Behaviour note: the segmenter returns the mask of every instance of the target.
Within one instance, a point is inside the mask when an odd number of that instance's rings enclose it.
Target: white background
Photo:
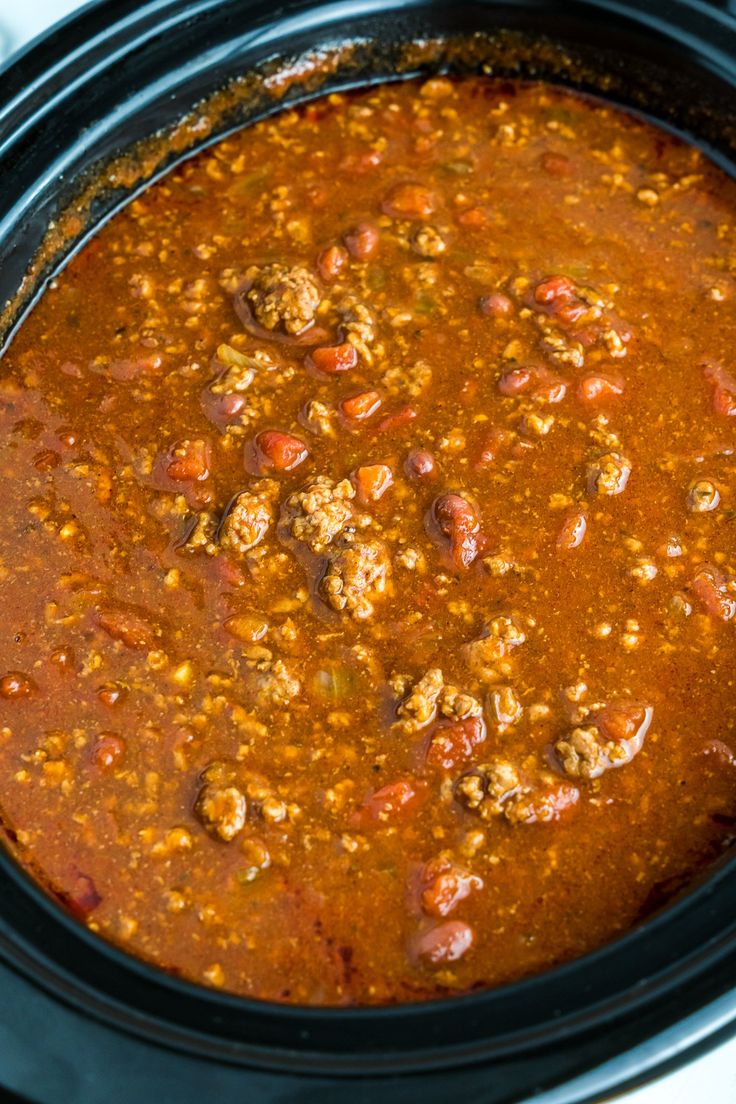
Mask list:
[[[617,1099],[620,1104],[736,1104],[736,1039],[681,1070],[649,1086]],[[0,0],[0,59],[40,32],[47,26],[81,5],[80,0]]]

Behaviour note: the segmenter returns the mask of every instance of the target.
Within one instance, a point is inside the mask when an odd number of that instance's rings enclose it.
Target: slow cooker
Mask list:
[[[399,1007],[340,1009],[278,1006],[199,988],[137,961],[87,931],[29,879],[0,847],[0,1084],[32,1101],[119,1102],[175,1099],[180,1104],[220,1098],[268,1101],[445,1101],[460,1092],[465,1100],[497,1104],[533,1097],[546,1103],[593,1100],[664,1072],[736,1032],[736,865],[728,857],[635,930],[594,954],[520,983],[456,999]],[[100,0],[51,30],[12,61],[0,79],[0,164],[4,200],[0,214],[0,306],[6,339],[69,256],[119,207],[172,163],[250,120],[327,91],[444,69],[540,77],[602,94],[689,136],[730,172],[736,160],[736,22],[726,8],[693,0],[590,0],[445,3],[441,0],[362,0],[326,3],[292,0],[275,6],[259,0]],[[159,156],[155,139],[203,101],[194,124]],[[245,77],[239,95],[208,99],[235,77]],[[143,140],[121,171],[100,171]]]

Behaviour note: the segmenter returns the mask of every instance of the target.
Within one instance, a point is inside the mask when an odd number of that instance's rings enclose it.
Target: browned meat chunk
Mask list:
[[[308,430],[318,436],[335,437],[335,430],[336,412],[334,407],[317,399],[312,399],[307,403],[303,413],[303,422]]]
[[[236,786],[208,783],[200,791],[196,800],[194,810],[197,817],[208,832],[215,837],[225,842],[230,842],[244,827],[247,809],[246,797]]]
[[[595,726],[575,727],[568,736],[555,744],[555,752],[563,770],[569,777],[591,779],[599,776],[611,765],[600,738],[599,730]]]
[[[209,555],[214,555],[217,551],[215,540],[218,524],[217,517],[212,511],[202,511],[196,517],[195,523],[184,544],[185,548],[195,551],[203,548]]]
[[[370,348],[376,337],[376,320],[373,311],[363,302],[355,296],[347,295],[337,305],[337,311],[341,321],[341,328],[345,341],[352,345],[365,362],[370,365],[373,361],[373,356]]]
[[[630,461],[623,454],[616,452],[610,452],[599,457],[588,465],[588,485],[591,492],[599,495],[612,496],[620,494],[626,487],[632,468]]]
[[[446,244],[442,235],[439,230],[429,223],[418,228],[412,237],[412,245],[415,252],[420,256],[426,258],[436,258],[446,251]]]
[[[397,713],[401,721],[403,730],[408,734],[418,731],[432,721],[436,715],[438,698],[444,687],[443,674],[439,668],[432,668],[425,673],[398,707]]]
[[[249,491],[238,494],[230,505],[220,527],[219,542],[223,549],[241,554],[245,553],[256,546],[265,536],[274,520],[274,508],[272,498],[268,491],[254,492]]]
[[[478,813],[483,820],[489,820],[493,817],[504,814],[505,804],[510,799],[523,792],[521,777],[518,771],[511,762],[497,758],[487,764],[479,766],[461,776],[455,786],[455,799],[467,809]]]
[[[285,706],[300,693],[301,687],[299,679],[292,674],[281,659],[277,659],[266,664],[266,669],[258,674],[257,693],[257,700],[259,705]]]
[[[351,500],[355,497],[355,489],[349,478],[336,482],[326,476],[319,476],[304,490],[291,495],[287,501],[287,509],[291,512],[290,531],[294,538],[305,543],[313,553],[320,554],[351,522],[361,527],[367,521],[357,516]]]
[[[477,813],[484,822],[502,815],[511,825],[543,823],[558,819],[561,814],[577,802],[580,793],[576,787],[561,781],[549,772],[538,772],[533,785],[527,784],[516,767],[508,761],[496,759],[489,764],[477,767],[461,776],[455,787],[455,798],[464,808]]]
[[[359,621],[373,614],[375,600],[386,590],[390,572],[390,559],[388,549],[384,542],[377,540],[367,540],[348,545],[335,553],[331,558],[325,575],[320,584],[320,593],[328,604],[335,610],[345,610]]]
[[[240,393],[248,389],[254,380],[257,368],[261,365],[257,356],[247,355],[226,344],[221,344],[217,350],[217,361],[225,366],[224,370],[209,387],[213,394],[225,394]]]
[[[464,645],[464,654],[470,670],[482,681],[493,682],[508,674],[512,668],[507,658],[512,649],[525,642],[526,636],[515,618],[504,615],[498,615],[487,622],[483,636]]]
[[[251,266],[245,273],[249,286],[244,296],[249,304],[257,321],[268,330],[282,330],[289,334],[298,334],[313,323],[320,303],[320,292],[310,272],[302,266],[289,267],[278,262],[261,267]]]
[[[589,780],[598,777],[609,769],[621,766],[631,761],[641,748],[646,734],[650,726],[653,713],[651,707],[632,702],[614,702],[605,707],[595,718],[595,723],[573,729],[568,736],[555,743],[555,753],[563,771],[571,778]]]

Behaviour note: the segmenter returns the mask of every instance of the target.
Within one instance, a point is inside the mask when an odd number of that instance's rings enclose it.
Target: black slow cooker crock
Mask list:
[[[88,932],[23,874],[0,846],[0,1084],[34,1101],[70,1104],[205,1101],[446,1101],[460,1093],[466,1103],[498,1104],[535,1097],[547,1103],[592,1100],[660,1073],[736,1032],[736,865],[727,857],[695,886],[671,900],[627,936],[583,959],[514,985],[453,1000],[391,1008],[325,1009],[278,1006],[199,988],[136,961]],[[235,75],[287,66],[285,100],[302,100],[331,89],[438,67],[478,68],[563,81],[598,92],[689,134],[729,170],[736,157],[736,24],[725,8],[692,0],[518,0],[514,2],[439,0],[268,3],[264,0],[111,0],[91,4],[35,42],[0,73],[0,303],[8,335],[67,256],[138,187],[166,165],[156,157],[140,161],[139,172],[89,191],[76,221],[60,219],[102,162],[175,121]],[[255,93],[221,114],[210,112],[210,129],[183,142],[177,157],[280,103]],[[303,56],[356,42],[326,80],[307,78]],[[473,49],[406,51],[406,42],[472,36],[476,31],[492,37],[470,39]],[[51,224],[66,230],[47,242],[31,278],[23,279]],[[512,32],[502,51],[492,41],[498,28]]]

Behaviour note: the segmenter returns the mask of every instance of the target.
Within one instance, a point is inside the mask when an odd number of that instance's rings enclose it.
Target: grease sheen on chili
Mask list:
[[[733,183],[691,146],[603,103],[540,84],[440,78],[326,98],[247,129],[183,164],[120,212],[70,264],[26,322],[0,366],[3,520],[0,529],[0,803],[7,836],[18,860],[92,929],[145,959],[198,982],[270,1000],[320,1004],[410,1001],[507,982],[587,952],[632,927],[726,849],[735,826],[736,438],[736,193]]]

